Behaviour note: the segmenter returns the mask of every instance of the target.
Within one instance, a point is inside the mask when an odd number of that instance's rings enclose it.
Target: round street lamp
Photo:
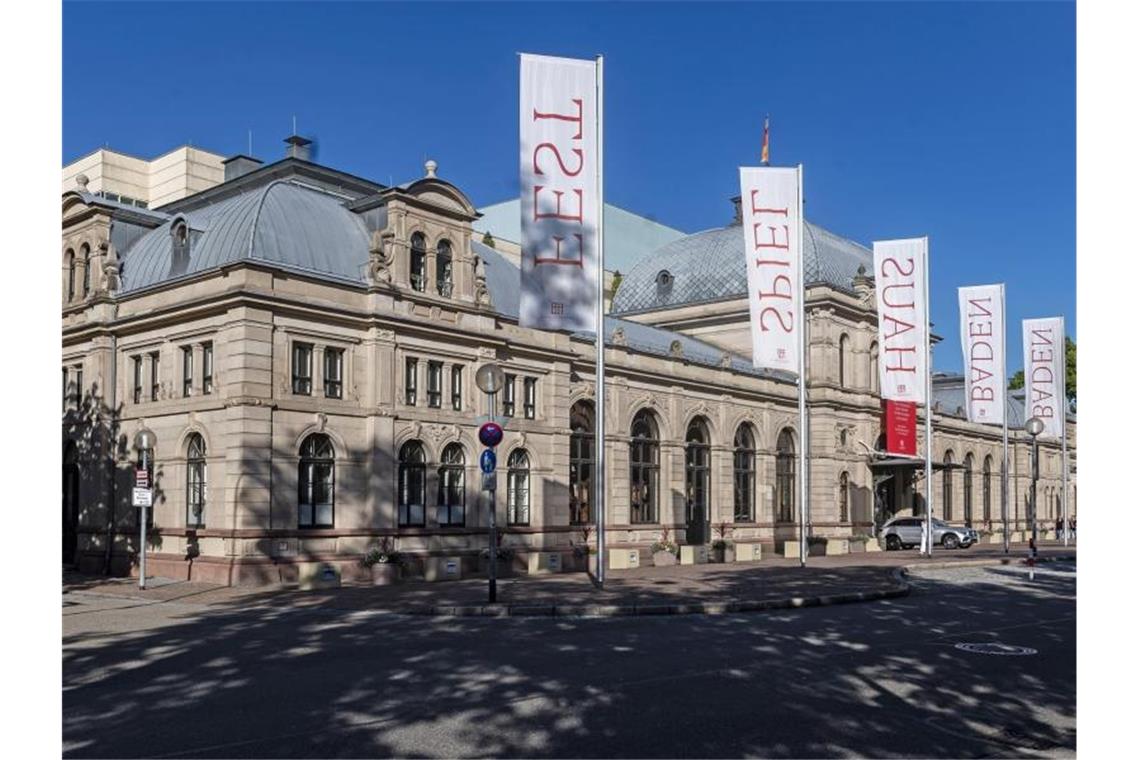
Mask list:
[[[1044,431],[1045,423],[1038,417],[1035,416],[1028,419],[1025,423],[1024,428],[1034,439]]]
[[[157,439],[156,435],[149,428],[143,427],[136,432],[133,440],[134,446],[140,453],[152,451],[155,447]]]
[[[501,389],[505,383],[505,374],[500,366],[494,363],[487,363],[480,366],[476,372],[476,384],[484,393],[491,394],[497,393]]]

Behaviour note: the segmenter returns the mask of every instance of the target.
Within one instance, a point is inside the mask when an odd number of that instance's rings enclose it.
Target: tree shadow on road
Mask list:
[[[64,739],[68,757],[136,756],[255,757],[274,756],[686,757],[755,755],[772,757],[911,756],[950,757],[1015,754],[1015,747],[1075,748],[1075,734],[1064,726],[1075,718],[1075,618],[1073,581],[1043,574],[1033,588],[997,583],[1010,568],[991,568],[996,583],[967,586],[926,578],[908,598],[866,604],[744,615],[595,619],[556,618],[508,619],[415,617],[323,606],[228,606],[178,612],[161,628],[109,635],[103,632],[78,633],[64,638]],[[987,657],[954,649],[961,641],[1023,643],[1029,635],[1038,657]],[[1049,626],[1018,627],[1043,615],[1054,621]]]

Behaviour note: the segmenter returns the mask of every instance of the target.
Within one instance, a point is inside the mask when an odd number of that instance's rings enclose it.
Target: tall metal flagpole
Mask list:
[[[806,287],[804,273],[803,234],[803,163],[797,165],[797,200],[799,212],[797,228],[797,253],[801,302],[798,316],[800,337],[798,342],[799,360],[798,403],[799,410],[800,450],[798,480],[799,484],[800,518],[800,567],[806,566],[807,548],[806,523],[808,492],[806,480],[808,449],[808,437],[806,395],[807,363],[805,344],[807,340],[806,321]]]
[[[596,375],[595,379],[596,413],[596,457],[594,502],[596,511],[598,552],[596,563],[596,578],[599,586],[604,585],[605,575],[605,416],[605,364],[604,359],[605,341],[604,318],[604,182],[603,113],[604,107],[603,72],[604,58],[599,54],[596,59],[596,110],[597,188],[598,217],[597,226],[598,245],[596,323]]]
[[[929,336],[930,314],[929,289],[929,237],[923,236],[924,311],[924,334],[926,343],[925,350],[927,354],[925,365],[925,455],[926,545],[927,557],[933,557],[932,495],[932,418],[931,347]]]
[[[1007,555],[1009,551],[1009,525],[1008,521],[1009,467],[1008,407],[1008,379],[1007,364],[1008,346],[1003,352],[1002,376],[1003,390],[1003,423],[1002,436],[1003,448],[1001,494],[1001,502],[1004,550]],[[1007,344],[1005,286],[1003,282],[1001,286],[1002,302],[1002,338],[1003,346]]]
[[[1068,411],[1067,392],[1067,348],[1064,337],[1065,333],[1063,315],[1061,321],[1061,332],[1063,340],[1065,362],[1062,374],[1062,392],[1060,400],[1062,407],[1062,515],[1063,522],[1062,531],[1064,538],[1064,547],[1069,545],[1068,479],[1069,467],[1070,469],[1067,447],[1067,415]]]

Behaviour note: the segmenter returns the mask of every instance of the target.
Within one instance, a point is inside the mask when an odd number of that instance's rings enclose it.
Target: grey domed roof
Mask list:
[[[122,251],[122,291],[128,292],[242,260],[259,260],[290,269],[359,282],[363,281],[368,258],[369,236],[363,219],[343,206],[344,198],[287,180],[278,180],[210,205],[174,215],[162,225],[148,232],[126,251]],[[189,260],[182,266],[174,265],[172,227],[184,220],[190,229]]]
[[[613,313],[636,312],[741,297],[748,291],[743,232],[740,223],[693,234],[667,244],[641,259],[623,279],[613,302]],[[808,285],[823,283],[845,291],[852,291],[852,280],[861,264],[870,272],[872,268],[872,250],[805,221],[803,238],[804,244],[805,280]],[[662,272],[669,274],[658,281]]]

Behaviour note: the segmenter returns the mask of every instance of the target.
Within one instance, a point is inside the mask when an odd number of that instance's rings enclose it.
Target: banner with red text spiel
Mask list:
[[[521,201],[520,326],[547,329],[594,331],[596,319],[599,196],[596,62],[522,54],[520,77],[520,177]]]
[[[969,421],[982,424],[1003,425],[1005,412],[1004,373],[1005,362],[1004,307],[1004,288],[1000,284],[959,287],[960,328],[964,365],[967,416]]]
[[[1037,416],[1045,425],[1042,435],[1061,439],[1063,413],[1066,406],[1064,401],[1066,364],[1065,355],[1064,323],[1062,317],[1023,320],[1023,340],[1026,419]]]
[[[803,287],[800,269],[800,204],[799,171],[795,168],[741,167],[741,202],[750,309],[753,362],[755,367],[777,369],[800,374],[800,315]]]
[[[929,341],[925,291],[927,256],[927,238],[874,241],[874,269],[878,307],[878,334],[880,350],[879,368],[881,395],[884,399],[922,403],[926,401],[928,350]]]

